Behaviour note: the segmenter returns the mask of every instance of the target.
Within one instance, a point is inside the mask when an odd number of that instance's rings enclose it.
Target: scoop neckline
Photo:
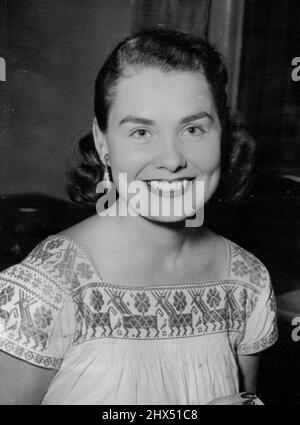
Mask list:
[[[181,284],[166,284],[161,283],[157,284],[149,284],[141,286],[135,284],[121,283],[114,283],[104,280],[101,275],[93,260],[89,254],[87,249],[82,245],[76,241],[72,238],[64,235],[58,234],[52,234],[47,237],[47,239],[56,239],[58,238],[66,240],[72,243],[86,258],[90,263],[96,275],[100,282],[104,286],[109,286],[118,289],[124,289],[141,290],[166,289],[164,290],[189,288],[197,286],[208,285],[216,283],[224,283],[230,281],[231,259],[231,251],[230,240],[226,238],[221,235],[217,235],[225,242],[227,253],[227,259],[225,267],[227,275],[225,279],[205,281],[190,282]]]

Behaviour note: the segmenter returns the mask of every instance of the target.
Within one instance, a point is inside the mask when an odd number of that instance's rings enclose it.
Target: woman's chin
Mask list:
[[[150,221],[158,223],[170,223],[168,224],[175,223],[180,223],[185,221],[187,217],[183,216],[158,216],[140,215],[144,218]]]
[[[189,215],[184,214],[179,216],[180,215],[158,216],[154,216],[144,215],[140,214],[140,216],[153,223],[175,227],[199,227],[203,225],[204,221],[204,208],[201,208],[197,211],[191,211]]]

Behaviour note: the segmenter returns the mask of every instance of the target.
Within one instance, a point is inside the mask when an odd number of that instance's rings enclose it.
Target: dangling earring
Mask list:
[[[109,155],[107,152],[104,157],[105,161],[105,166],[103,180],[103,184],[104,188],[107,192],[110,191],[111,187],[112,187],[112,183],[110,177],[109,168],[107,168],[111,165],[109,164],[110,160]]]

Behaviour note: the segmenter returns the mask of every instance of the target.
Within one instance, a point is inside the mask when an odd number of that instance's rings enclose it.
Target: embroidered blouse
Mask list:
[[[277,336],[275,299],[267,269],[256,257],[233,242],[224,238],[228,251],[227,274],[223,280],[179,285],[151,285],[141,287],[104,282],[85,250],[71,239],[61,235],[51,235],[43,241],[21,262],[0,273],[0,349],[33,365],[56,370],[56,374],[43,399],[43,404],[205,404],[215,398],[239,392],[238,371],[236,360],[237,354],[252,354],[265,349],[276,342]]]

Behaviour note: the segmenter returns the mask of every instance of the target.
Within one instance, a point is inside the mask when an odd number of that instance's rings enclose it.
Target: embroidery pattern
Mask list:
[[[252,303],[247,303],[247,292],[241,282],[225,281],[221,286],[218,282],[207,284],[200,288],[196,284],[192,287],[178,289],[177,287],[165,289],[161,287],[157,289],[131,288],[113,288],[107,283],[91,283],[79,289],[73,296],[76,307],[76,344],[94,338],[110,337],[119,338],[168,338],[203,335],[227,331],[242,333],[244,332],[246,316],[250,313],[247,309],[252,308]],[[95,302],[95,293],[102,303]]]
[[[231,278],[243,278],[247,277],[250,282],[262,289],[267,285],[269,280],[268,273],[266,269],[260,261],[253,255],[232,242],[229,246],[230,248],[230,259],[231,263],[229,269]]]
[[[251,354],[265,349],[272,345],[277,339],[278,337],[278,330],[276,324],[275,324],[274,328],[270,335],[267,336],[251,345],[243,345],[239,346],[238,350],[238,354]]]
[[[99,280],[99,274],[84,251],[69,239],[58,237],[49,237],[37,246],[22,263],[13,266],[0,274],[0,349],[38,365],[55,369],[59,367],[61,361],[48,354],[47,350],[52,337],[53,328],[67,297],[72,297],[75,309],[75,323],[74,346],[91,339],[104,338],[157,339],[193,337],[223,332],[228,332],[241,339],[245,331],[245,324],[257,304],[261,290],[268,285],[269,279],[267,270],[254,256],[233,243],[229,244],[230,251],[227,280],[182,286],[147,287],[143,288],[112,285]],[[241,345],[240,350],[245,352],[258,351],[272,344],[277,339],[275,330],[272,334],[251,346]],[[275,315],[276,304],[273,294],[270,300],[270,311]]]
[[[0,349],[6,352],[24,360],[39,366],[57,370],[61,367],[62,360],[52,357],[33,352],[26,349],[25,348],[5,339],[0,336]]]
[[[42,241],[26,258],[23,262],[7,269],[0,274],[0,348],[25,360],[44,367],[55,369],[59,367],[61,361],[46,353],[55,319],[59,313],[65,299],[74,283],[79,284],[76,274],[76,265],[82,260],[73,247],[65,242],[60,238]]]

